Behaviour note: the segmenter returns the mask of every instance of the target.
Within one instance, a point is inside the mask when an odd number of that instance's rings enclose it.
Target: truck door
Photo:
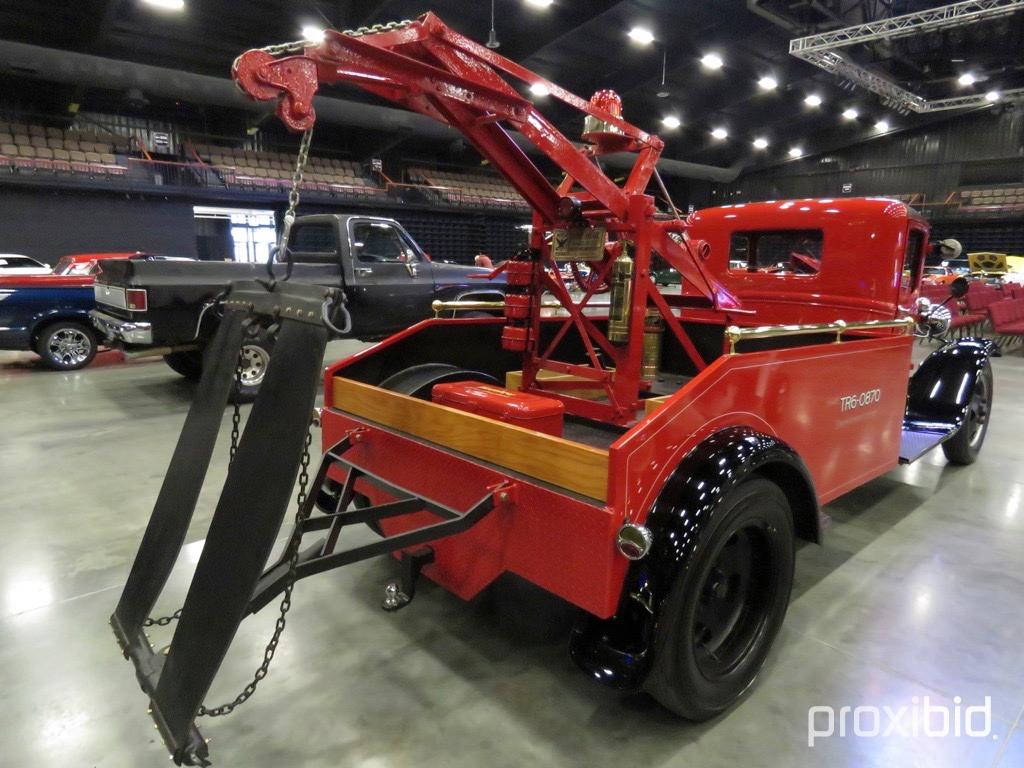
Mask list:
[[[430,303],[433,297],[433,277],[431,265],[391,222],[368,219],[354,219],[349,221],[353,280],[352,300],[354,304],[353,319],[362,314],[372,318],[373,329],[383,335],[403,328],[430,316]]]

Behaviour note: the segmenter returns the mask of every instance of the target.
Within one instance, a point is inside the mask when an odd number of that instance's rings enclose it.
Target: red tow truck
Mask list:
[[[617,95],[603,90],[587,102],[462,36],[428,13],[415,21],[327,34],[320,45],[247,52],[235,62],[235,79],[253,98],[277,101],[277,113],[292,130],[308,131],[313,123],[312,97],[319,84],[350,83],[454,126],[526,197],[534,211],[530,246],[501,265],[509,287],[499,317],[459,317],[479,302],[437,302],[439,314],[326,369],[321,421],[324,455],[311,475],[303,450],[333,295],[307,285],[238,283],[231,288],[205,373],[112,624],[150,702],[151,713],[176,763],[205,764],[208,752],[194,719],[226,710],[202,702],[240,622],[283,593],[280,622],[254,681],[228,708],[243,702],[266,673],[296,581],[387,552],[397,557],[401,576],[385,588],[384,609],[408,605],[420,575],[469,600],[506,572],[526,579],[582,609],[569,649],[576,662],[597,680],[620,688],[649,690],[668,709],[694,721],[714,717],[736,702],[756,677],[784,618],[791,588],[796,539],[820,541],[826,503],[939,445],[956,464],[975,461],[984,439],[992,401],[991,344],[974,338],[945,343],[912,372],[913,330],[941,331],[949,313],[916,299],[929,238],[927,222],[901,202],[881,198],[775,201],[701,210],[685,220],[658,211],[649,193],[663,142],[623,120]],[[270,315],[279,329],[276,351],[239,443],[172,640],[161,652],[142,632],[180,550],[216,437],[246,323]],[[583,147],[572,143],[505,79],[537,85],[584,115]],[[266,565],[297,475],[301,491],[295,524],[282,557]],[[510,137],[516,129],[566,175],[555,187]],[[595,157],[632,151],[636,162],[621,187],[604,175]],[[661,294],[650,274],[655,253],[683,277],[682,292]],[[339,548],[344,527],[366,524],[381,537],[370,544]],[[586,264],[583,296],[569,294],[560,266]],[[609,296],[600,314],[590,303],[602,291]]]

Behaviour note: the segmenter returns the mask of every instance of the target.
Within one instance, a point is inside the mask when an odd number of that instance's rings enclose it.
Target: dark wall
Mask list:
[[[1024,110],[999,109],[965,115],[916,130],[859,144],[827,155],[816,156],[745,174],[733,184],[723,186],[718,195],[720,202],[732,202],[792,198],[842,196],[843,184],[852,184],[852,196],[924,194],[927,202],[942,202],[952,192],[961,187],[1024,183]]]
[[[196,253],[196,233],[191,202],[158,198],[127,198],[122,195],[72,191],[26,190],[3,187],[0,191],[0,250],[24,254],[53,263],[62,255],[76,252],[144,250],[167,255],[195,257]]]

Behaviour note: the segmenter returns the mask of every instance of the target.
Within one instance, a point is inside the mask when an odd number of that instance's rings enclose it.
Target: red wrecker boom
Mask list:
[[[739,309],[738,301],[701,264],[699,244],[689,242],[686,224],[677,218],[657,221],[654,198],[646,194],[664,143],[622,119],[620,98],[607,90],[586,101],[452,30],[430,12],[416,20],[359,33],[328,30],[322,44],[306,47],[302,55],[276,58],[266,50],[250,50],[237,59],[232,71],[241,88],[254,99],[278,101],[277,114],[292,131],[310,131],[316,119],[312,100],[320,84],[351,84],[447,124],[460,131],[528,202],[534,211],[529,253],[505,265],[513,299],[507,303],[504,348],[523,352],[523,391],[537,391],[564,401],[567,413],[622,425],[632,420],[645,384],[641,372],[644,317],[652,306],[698,368],[705,365],[690,339],[651,279],[651,252],[656,251],[717,309]],[[542,84],[551,95],[584,115],[584,146],[573,143],[545,118],[533,103],[522,96],[502,75],[527,85]],[[569,313],[563,332],[544,349],[538,344],[542,294],[551,294]],[[562,281],[556,261],[586,259],[596,276],[583,298],[575,302]],[[612,284],[611,329],[605,334],[583,313],[594,294],[604,284]],[[572,327],[580,333],[590,364],[570,364],[552,359],[555,346]],[[565,173],[561,183],[554,187],[508,132],[514,129]],[[621,188],[602,171],[597,158],[615,152],[636,153],[634,164]],[[541,369],[574,375],[579,380],[545,388],[536,380]],[[573,396],[570,389],[596,387],[607,390],[608,404]]]

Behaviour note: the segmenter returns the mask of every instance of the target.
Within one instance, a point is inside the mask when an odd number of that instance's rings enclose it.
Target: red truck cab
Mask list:
[[[706,263],[725,287],[742,300],[744,308],[757,311],[759,323],[808,323],[895,318],[900,307],[911,308],[919,286],[928,242],[927,222],[905,203],[885,198],[841,198],[788,200],[734,204],[697,211],[689,217],[692,236],[708,242],[710,248]],[[696,295],[691,286],[685,292]]]

